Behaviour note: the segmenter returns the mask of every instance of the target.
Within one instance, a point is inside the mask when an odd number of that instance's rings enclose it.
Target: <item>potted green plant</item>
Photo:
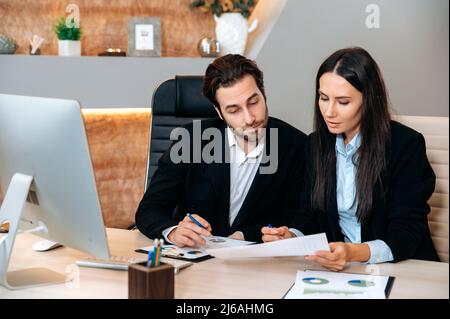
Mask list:
[[[197,8],[206,13],[209,12],[213,13],[216,24],[215,33],[216,31],[216,37],[221,47],[221,55],[225,55],[230,53],[235,54],[244,54],[247,41],[248,33],[253,32],[256,28],[258,24],[258,20],[254,19],[252,24],[249,28],[247,20],[258,1],[256,0],[195,0],[190,3],[191,8]]]
[[[58,21],[54,29],[58,39],[58,51],[60,56],[81,56],[81,44],[80,39],[82,31],[80,26],[76,27],[74,20],[67,22],[65,17],[61,17]]]

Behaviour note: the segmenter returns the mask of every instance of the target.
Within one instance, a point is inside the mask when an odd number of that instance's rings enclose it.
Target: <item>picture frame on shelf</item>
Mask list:
[[[159,17],[129,17],[128,22],[128,55],[136,57],[157,57],[161,56],[161,23]]]

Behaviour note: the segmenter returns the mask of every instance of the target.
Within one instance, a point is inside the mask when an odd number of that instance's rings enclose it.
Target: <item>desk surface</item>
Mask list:
[[[300,257],[284,257],[280,258],[249,259],[245,260],[221,260],[216,258],[201,262],[182,270],[175,278],[175,298],[182,298],[282,298],[294,282],[297,270],[310,269],[321,269]],[[127,272],[111,270],[77,267],[74,262],[87,256],[83,253],[66,247],[46,252],[36,252],[32,250],[31,245],[41,239],[29,234],[20,234],[17,238],[9,270],[15,270],[27,267],[43,266],[59,272],[70,272],[73,280],[70,285],[64,284],[10,291],[0,286],[0,299],[7,298],[128,298]],[[344,271],[356,273],[369,273],[396,276],[390,298],[449,298],[449,265],[445,263],[412,260],[408,260],[395,264],[364,265],[358,264],[351,265]],[[135,248],[149,245],[149,240],[137,231],[106,229],[112,255],[126,256],[143,256],[134,252]]]

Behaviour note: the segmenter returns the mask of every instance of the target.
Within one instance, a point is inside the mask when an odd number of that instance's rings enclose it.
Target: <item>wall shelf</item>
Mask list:
[[[149,107],[154,89],[162,82],[177,75],[203,75],[207,67],[214,59],[210,58],[147,57],[120,57],[86,56],[76,57],[13,55],[0,55],[0,93],[72,99],[79,100],[83,107],[93,108],[142,107]]]

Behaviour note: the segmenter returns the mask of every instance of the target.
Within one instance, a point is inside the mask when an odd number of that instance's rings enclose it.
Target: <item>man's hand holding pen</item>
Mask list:
[[[205,239],[201,237],[203,236],[208,237],[212,236],[212,229],[209,223],[203,218],[196,214],[187,214],[183,220],[168,234],[167,238],[178,247],[195,247],[204,246],[206,243]]]

